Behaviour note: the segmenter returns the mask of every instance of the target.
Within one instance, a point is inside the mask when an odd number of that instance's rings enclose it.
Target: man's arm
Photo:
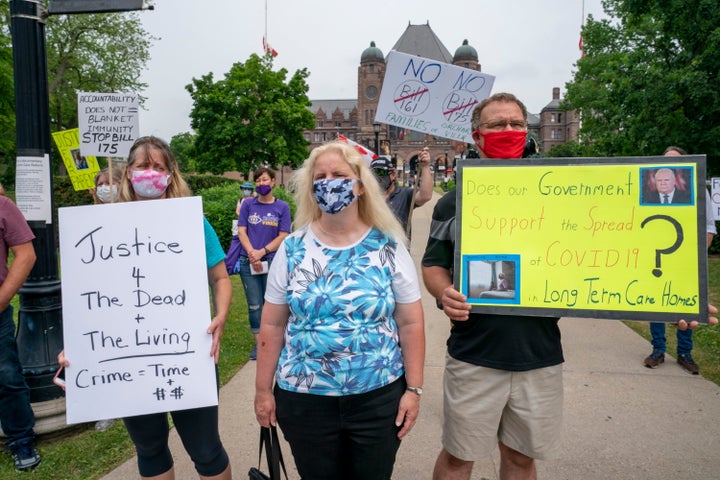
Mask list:
[[[428,202],[432,197],[433,188],[432,173],[430,170],[430,154],[428,149],[424,148],[420,153],[418,157],[418,164],[421,173],[420,176],[421,182],[415,196],[414,202],[417,207],[421,206]]]
[[[0,311],[5,310],[14,296],[26,280],[36,261],[36,255],[31,241],[12,246],[10,248],[15,257],[7,276],[0,286]]]

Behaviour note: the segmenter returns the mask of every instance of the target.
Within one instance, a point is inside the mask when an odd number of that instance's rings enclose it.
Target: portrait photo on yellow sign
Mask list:
[[[458,168],[458,240],[456,244],[455,287],[466,296],[474,312],[547,316],[566,316],[675,322],[680,318],[707,323],[707,273],[705,207],[706,194],[697,194],[705,188],[705,155],[689,155],[680,157],[638,157],[596,158],[540,158],[516,160],[465,160]]]

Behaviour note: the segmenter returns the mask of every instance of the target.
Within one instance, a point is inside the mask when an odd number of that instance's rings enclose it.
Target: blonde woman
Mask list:
[[[261,426],[279,425],[291,447],[300,477],[315,479],[390,479],[401,439],[411,430],[417,419],[422,388],[425,339],[419,284],[412,259],[406,248],[404,231],[388,206],[372,172],[354,148],[336,140],[315,149],[295,177],[297,230],[282,242],[270,269],[259,336],[255,407],[257,419]]]

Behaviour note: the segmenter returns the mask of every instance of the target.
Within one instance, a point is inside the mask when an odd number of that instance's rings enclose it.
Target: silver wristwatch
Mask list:
[[[411,392],[419,396],[421,396],[423,392],[423,388],[421,387],[406,386],[406,390]]]

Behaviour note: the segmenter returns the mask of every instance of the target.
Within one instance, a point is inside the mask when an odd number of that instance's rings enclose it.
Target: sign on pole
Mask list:
[[[40,221],[48,224],[52,224],[51,200],[50,165],[49,154],[40,157],[26,156],[18,156],[16,160],[16,204],[27,221]]]
[[[80,136],[80,151],[83,156],[121,157],[127,158],[130,148],[138,137],[139,125],[138,113],[139,107],[139,95],[132,93],[111,93],[79,92],[78,97],[78,112]]]
[[[489,313],[649,320],[675,322],[681,319],[707,322],[707,265],[705,225],[705,156],[687,156],[677,163],[668,162],[668,157],[645,157],[598,159],[467,160],[460,165],[458,184],[458,238],[455,255],[456,288],[467,296],[474,311]],[[657,172],[669,175],[675,182],[674,193],[664,199],[654,181]]]
[[[379,122],[421,132],[435,136],[472,143],[471,117],[474,107],[482,100],[490,96],[495,77],[473,70],[391,50],[387,57],[386,71],[375,120]]]
[[[66,356],[71,363],[66,372],[67,423],[74,423],[193,408],[218,404],[214,360],[210,355],[211,337],[206,331],[211,321],[205,254],[202,203],[199,197],[60,208],[59,213],[64,346]]]

